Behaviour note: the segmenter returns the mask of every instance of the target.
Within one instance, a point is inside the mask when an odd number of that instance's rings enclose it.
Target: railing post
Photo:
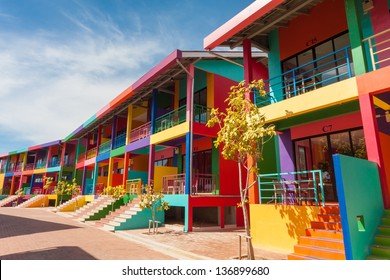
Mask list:
[[[348,50],[348,48],[345,48],[346,58],[347,67],[348,71],[348,77],[350,78],[352,77],[352,73],[351,68],[349,55]]]

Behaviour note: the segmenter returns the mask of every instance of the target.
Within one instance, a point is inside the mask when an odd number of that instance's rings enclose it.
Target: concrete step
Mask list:
[[[376,246],[377,245],[386,246],[390,247],[390,235],[378,235],[374,237],[375,241]]]
[[[390,226],[390,217],[383,217],[382,220],[382,225],[385,225]]]
[[[342,230],[342,227],[341,222],[328,222],[316,221],[312,221],[311,223],[311,227],[314,229],[318,229],[335,230]]]
[[[334,239],[343,240],[343,236],[342,231],[338,230],[332,230],[316,229],[310,228],[312,229],[306,229],[306,232],[307,236],[311,236],[315,237],[326,238]]]
[[[372,255],[381,257],[383,258],[390,259],[390,248],[389,246],[373,245],[369,248],[371,248]]]
[[[320,214],[340,214],[339,206],[324,206],[320,208]]]
[[[320,247],[330,249],[339,250],[343,251],[344,249],[344,244],[342,240],[338,239],[323,238],[315,237],[314,237],[303,236],[299,237],[299,245],[308,246]]]
[[[318,247],[310,246],[295,245],[294,248],[294,253],[299,255],[310,256],[311,256],[315,258],[320,258],[330,260],[345,260],[345,254],[343,251],[337,250]]]
[[[318,217],[318,221],[327,222],[341,222],[341,218],[339,214],[318,214],[317,217]]]
[[[386,236],[390,235],[390,226],[384,225],[382,225],[378,227],[379,235],[386,235]]]
[[[287,257],[288,260],[324,260],[324,259],[312,257],[312,256],[301,255],[294,253],[293,254],[289,254]]]

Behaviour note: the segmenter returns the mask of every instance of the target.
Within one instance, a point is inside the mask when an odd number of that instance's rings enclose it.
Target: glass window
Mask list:
[[[352,156],[352,151],[350,139],[349,132],[343,132],[341,133],[331,134],[330,136],[330,140],[332,152],[332,154],[340,154]]]
[[[358,158],[367,159],[367,154],[365,140],[364,136],[363,131],[362,129],[359,130],[351,131],[351,137],[353,148],[353,156]]]

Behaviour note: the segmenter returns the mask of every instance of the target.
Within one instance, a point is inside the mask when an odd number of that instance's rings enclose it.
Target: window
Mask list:
[[[165,158],[167,159],[163,159],[155,161],[155,166],[173,166],[173,158]]]

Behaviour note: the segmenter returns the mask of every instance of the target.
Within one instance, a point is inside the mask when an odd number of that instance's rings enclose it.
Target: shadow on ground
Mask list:
[[[10,237],[37,233],[55,231],[79,228],[79,227],[58,223],[56,223],[27,218],[0,214],[0,239]]]
[[[78,247],[72,246],[62,246],[64,247],[48,248],[39,250],[29,251],[1,256],[0,260],[95,260],[96,258],[86,252]]]

